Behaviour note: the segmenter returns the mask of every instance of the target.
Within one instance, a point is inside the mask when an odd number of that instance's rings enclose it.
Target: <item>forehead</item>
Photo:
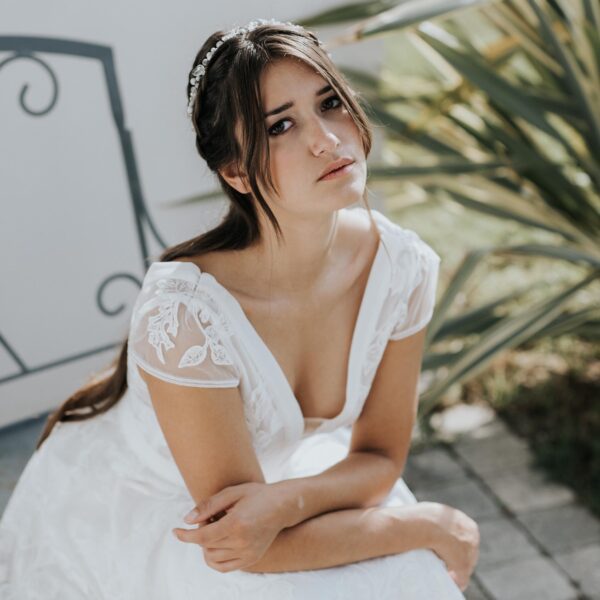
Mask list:
[[[271,63],[263,70],[260,80],[261,93],[264,103],[269,105],[279,100],[283,101],[292,100],[291,95],[302,91],[312,94],[314,88],[320,88],[328,82],[312,68],[298,59],[290,58],[281,58]]]

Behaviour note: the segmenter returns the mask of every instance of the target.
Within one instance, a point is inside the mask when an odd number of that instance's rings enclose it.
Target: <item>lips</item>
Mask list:
[[[354,162],[354,160],[350,158],[341,158],[331,163],[326,167],[325,171],[323,171],[319,177],[319,181],[328,174],[335,170],[336,170],[346,165],[350,164]]]

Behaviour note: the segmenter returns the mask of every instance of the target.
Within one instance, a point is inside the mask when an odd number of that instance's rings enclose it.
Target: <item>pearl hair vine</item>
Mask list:
[[[193,69],[190,81],[191,87],[187,110],[188,117],[192,117],[194,102],[198,91],[200,79],[204,76],[209,63],[213,55],[224,42],[238,35],[251,31],[260,25],[267,24],[283,24],[288,25],[300,30],[305,30],[302,26],[289,21],[285,22],[279,21],[275,19],[254,19],[245,26],[235,27],[220,38],[212,48],[207,53],[204,59]],[[318,40],[319,45],[322,46],[322,42]],[[328,55],[331,59],[331,54],[327,52]]]

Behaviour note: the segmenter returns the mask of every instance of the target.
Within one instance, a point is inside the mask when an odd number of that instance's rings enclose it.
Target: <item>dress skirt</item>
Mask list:
[[[431,550],[421,549],[319,570],[278,573],[219,572],[205,565],[201,547],[177,540],[170,531],[175,527],[186,527],[182,518],[193,507],[188,492],[158,478],[136,454],[128,450],[127,432],[119,425],[119,403],[107,412],[86,421],[60,423],[27,463],[0,521],[0,599],[5,600],[190,600],[459,600],[465,598],[447,572],[443,561]],[[289,462],[286,478],[317,473],[342,458],[346,450],[347,430],[317,435],[304,440]],[[384,503],[388,506],[415,503],[416,499],[402,479],[398,479]]]

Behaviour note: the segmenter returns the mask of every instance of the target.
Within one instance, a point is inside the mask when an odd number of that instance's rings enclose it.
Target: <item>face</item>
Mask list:
[[[264,195],[273,204],[289,211],[300,213],[313,212],[317,213],[330,212],[361,201],[366,186],[366,159],[358,128],[339,98],[322,77],[299,60],[284,58],[274,62],[266,68],[261,77],[262,103],[269,143],[271,173],[279,196]],[[354,162],[332,177],[320,179],[321,174],[331,168],[333,162],[340,159],[349,159]]]

